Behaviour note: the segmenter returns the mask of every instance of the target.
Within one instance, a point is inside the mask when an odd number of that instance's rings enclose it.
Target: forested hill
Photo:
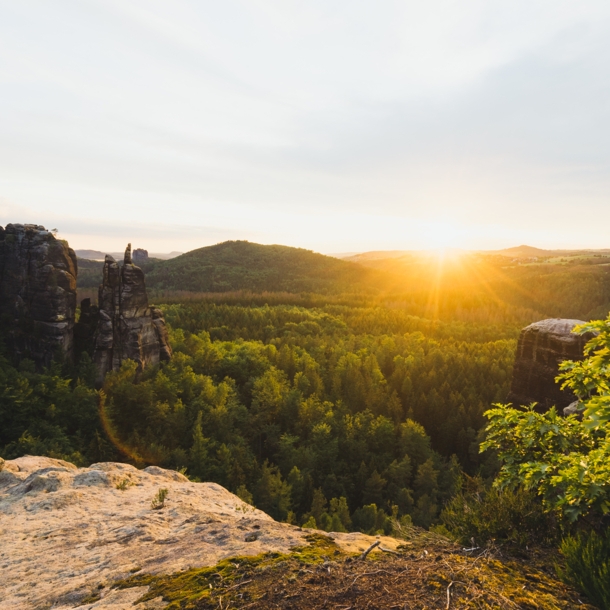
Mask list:
[[[149,288],[160,290],[181,290],[199,292],[223,292],[245,290],[255,292],[312,292],[320,294],[347,292],[368,292],[386,283],[386,273],[303,249],[277,245],[264,245],[242,241],[228,241],[217,245],[196,249],[171,260],[159,262],[148,271],[146,280]]]

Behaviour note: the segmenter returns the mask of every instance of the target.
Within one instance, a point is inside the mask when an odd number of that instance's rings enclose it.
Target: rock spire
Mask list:
[[[0,226],[0,333],[7,345],[9,355],[17,363],[27,358],[32,360],[39,370],[50,365],[53,359],[59,355],[71,359],[86,351],[92,355],[97,370],[97,383],[101,386],[106,373],[111,370],[117,370],[125,359],[133,359],[140,369],[171,358],[172,352],[168,342],[168,333],[162,313],[159,309],[149,306],[143,271],[132,262],[131,243],[126,248],[123,264],[119,265],[112,256],[107,255],[104,263],[102,283],[99,289],[99,306],[94,306],[88,298],[82,301],[80,322],[75,325],[77,262],[75,253],[65,241],[57,239],[53,231],[47,231],[43,226],[24,224],[9,224],[5,227]]]
[[[170,359],[172,354],[164,319],[160,310],[149,306],[143,271],[132,262],[131,243],[125,250],[123,265],[119,265],[112,256],[106,254],[103,272],[103,280],[99,290],[99,308],[97,326],[95,333],[93,355],[98,377],[98,383],[102,382],[106,372],[119,369],[123,360],[130,359],[138,364],[139,369]]]

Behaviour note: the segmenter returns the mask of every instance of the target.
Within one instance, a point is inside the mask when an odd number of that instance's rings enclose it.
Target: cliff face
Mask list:
[[[10,354],[18,361],[24,358],[31,358],[38,367],[48,366],[58,350],[71,357],[73,346],[73,331],[76,306],[76,286],[77,266],[75,252],[64,242],[59,240],[42,226],[36,225],[9,224],[4,228],[0,226],[0,317]]]
[[[578,335],[571,333],[574,327],[585,322],[579,320],[561,319],[548,319],[530,325],[522,330],[518,341],[517,352],[510,393],[507,400],[515,405],[527,405],[536,401],[540,410],[545,411],[554,405],[560,410],[576,400],[574,394],[565,390],[561,390],[555,379],[559,372],[559,364],[565,360],[582,360],[584,344],[590,339],[591,335]]]
[[[133,359],[141,368],[172,358],[164,319],[161,310],[149,306],[142,269],[132,264],[130,244],[126,250],[124,263],[121,267],[110,255],[106,257],[99,294],[99,308],[86,299],[81,304],[81,315],[79,323],[75,325],[77,263],[74,251],[42,226],[34,225],[8,224],[6,228],[0,227],[0,329],[7,343],[9,353],[17,363],[25,358],[33,360],[38,368],[49,366],[59,350],[69,359],[85,351],[92,353],[97,370],[97,382],[101,384],[107,371],[119,369],[123,359]]]
[[[163,315],[159,309],[149,307],[144,278],[144,274],[140,268],[132,263],[130,244],[125,251],[124,265],[120,266],[111,255],[106,256],[103,272],[103,281],[99,289],[99,309],[94,341],[93,357],[97,371],[99,384],[108,371],[119,369],[123,360],[130,359],[136,362],[140,369],[170,359],[172,354]]]

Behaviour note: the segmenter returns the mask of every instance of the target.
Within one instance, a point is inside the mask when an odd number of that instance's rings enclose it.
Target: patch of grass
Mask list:
[[[151,502],[151,508],[154,510],[158,510],[162,509],[165,505],[165,501],[167,497],[169,490],[166,488],[160,488],[155,496]]]
[[[295,548],[291,554],[285,554],[274,552],[251,556],[236,557],[222,561],[215,566],[189,570],[171,575],[151,575],[147,574],[137,575],[117,583],[113,586],[120,589],[140,586],[149,586],[149,591],[137,603],[161,597],[168,603],[167,609],[199,608],[201,603],[207,600],[214,599],[223,593],[226,600],[239,593],[240,584],[257,577],[260,574],[291,561],[300,566],[311,566],[321,564],[333,557],[337,557],[342,554],[338,547],[330,537],[318,534],[305,536],[310,545]]]
[[[227,610],[247,607],[253,610],[276,608],[295,610],[312,610],[325,607],[378,608],[446,608],[449,593],[451,609],[510,609],[567,610],[577,607],[593,610],[591,606],[579,603],[577,593],[559,581],[549,567],[555,559],[547,553],[535,551],[525,560],[507,560],[487,549],[477,554],[464,552],[460,546],[439,535],[418,536],[414,529],[405,541],[401,554],[371,553],[364,562],[342,551],[330,537],[313,533],[307,537],[308,545],[296,548],[289,554],[270,553],[249,557],[237,557],[225,560],[212,567],[190,570],[170,575],[135,575],[114,585],[120,588],[148,586],[150,591],[138,601],[143,602],[160,597],[166,602],[166,610]]]
[[[124,478],[115,485],[116,489],[123,491],[124,491],[129,487],[135,484],[128,479],[129,478]]]
[[[601,534],[591,531],[586,533],[582,532],[574,537],[568,537],[562,542],[561,551],[565,560],[565,568],[558,570],[561,578],[566,582],[576,587],[584,593],[601,608],[610,608],[610,530]]]

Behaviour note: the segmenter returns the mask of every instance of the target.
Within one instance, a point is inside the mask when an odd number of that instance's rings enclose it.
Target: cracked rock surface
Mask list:
[[[0,606],[2,610],[21,610],[50,608],[66,610],[70,608],[116,610],[131,608],[162,608],[166,605],[160,599],[133,606],[143,591],[110,589],[113,582],[137,573],[171,573],[190,568],[214,565],[223,559],[241,555],[256,555],[268,551],[289,552],[292,547],[306,545],[305,536],[311,531],[275,521],[266,514],[245,503],[216,483],[192,483],[180,473],[152,466],[141,471],[127,464],[103,463],[80,469],[65,461],[42,457],[25,456],[0,464],[0,568],[2,575]],[[344,550],[357,552],[365,549],[375,538],[358,534],[331,534]],[[150,504],[160,489],[168,489],[163,508],[153,509]],[[383,537],[383,546],[394,549],[399,541]],[[102,599],[86,603],[92,593],[98,593]]]

